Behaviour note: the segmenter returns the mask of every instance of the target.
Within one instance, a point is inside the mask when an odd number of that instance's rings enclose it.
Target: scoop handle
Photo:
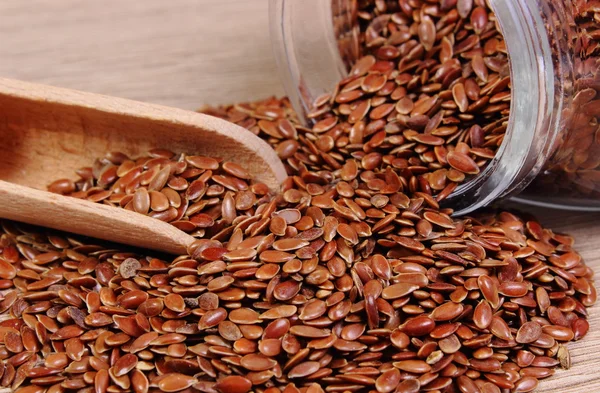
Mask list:
[[[0,180],[0,218],[8,219],[51,228],[110,241],[164,252],[177,255],[186,254],[187,247],[196,239],[189,235],[169,224],[154,218],[126,210],[35,189]]]

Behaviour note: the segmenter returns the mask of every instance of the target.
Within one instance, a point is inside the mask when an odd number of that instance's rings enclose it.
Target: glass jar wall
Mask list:
[[[488,15],[488,23],[496,23],[506,43],[491,42],[495,39],[483,36],[473,45],[474,50],[481,50],[488,67],[500,66],[489,48],[499,44],[499,50],[509,54],[506,74],[510,73],[510,96],[502,101],[510,104],[510,116],[498,126],[504,134],[503,141],[494,158],[480,173],[458,187],[445,202],[459,213],[466,213],[502,197],[518,195],[517,199],[529,203],[549,205],[562,208],[600,210],[600,135],[596,137],[600,110],[596,97],[600,81],[597,76],[598,62],[596,56],[600,27],[600,14],[591,1],[511,0],[489,0],[489,6],[494,12]],[[409,15],[422,6],[419,0],[371,1],[336,0],[329,1],[309,0],[301,2],[285,0],[271,0],[271,24],[273,41],[286,89],[296,109],[309,122],[315,99],[324,93],[331,92],[365,50],[367,39],[377,41],[379,32],[390,27],[390,21],[419,20],[423,15]],[[440,0],[429,5],[426,12],[436,19],[458,7],[468,15],[484,1]],[[361,8],[370,3],[381,9],[380,15],[370,20],[361,19]],[[434,47],[423,52],[422,57],[436,56],[441,48]],[[470,37],[458,37],[463,41]]]
[[[577,0],[572,1],[537,1],[537,8],[544,17],[549,44],[553,49],[554,76],[557,84],[561,89],[563,103],[562,108],[560,129],[549,156],[540,172],[533,181],[517,198],[522,201],[564,208],[586,209],[600,209],[600,129],[598,121],[600,114],[600,72],[600,7],[597,2]],[[496,1],[495,8],[499,10],[503,2]]]

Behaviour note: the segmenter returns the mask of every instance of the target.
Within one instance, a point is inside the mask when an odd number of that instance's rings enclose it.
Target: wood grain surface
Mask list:
[[[254,98],[257,91],[281,95],[283,91],[278,79],[269,39],[267,0],[104,0],[100,1],[76,0],[1,0],[0,5],[0,76],[56,85],[81,90],[193,109],[204,103],[226,103],[232,99],[245,100]]]
[[[16,78],[192,109],[207,103],[225,103],[282,94],[282,89],[278,82],[275,63],[271,53],[268,32],[267,0],[105,0],[100,2],[79,0],[0,0],[0,76]],[[571,370],[559,370],[552,378],[541,381],[537,393],[600,393],[600,305],[590,309],[590,333],[581,341],[569,344],[573,362]],[[545,210],[523,206],[523,210],[536,214],[544,224],[557,231],[575,235],[577,249],[589,265],[600,272],[600,214]]]

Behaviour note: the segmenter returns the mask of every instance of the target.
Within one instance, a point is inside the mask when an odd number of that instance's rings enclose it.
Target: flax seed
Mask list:
[[[216,158],[155,149],[136,159],[112,152],[79,172],[79,180],[54,182],[49,189],[163,219],[198,238],[185,255],[169,260],[87,244],[65,235],[4,222],[0,234],[0,277],[12,289],[0,298],[0,309],[15,321],[1,327],[6,360],[1,383],[37,383],[35,377],[18,377],[13,362],[40,358],[59,370],[56,382],[77,389],[153,391],[285,392],[364,391],[417,393],[421,390],[497,393],[504,389],[528,392],[557,365],[571,366],[565,342],[583,338],[589,329],[584,310],[597,300],[591,276],[569,239],[509,212],[479,213],[473,217],[456,218],[438,204],[458,185],[480,172],[493,157],[504,132],[510,96],[509,78],[505,77],[506,52],[492,12],[482,2],[466,0],[415,3],[405,2],[359,2],[357,11],[365,44],[364,55],[332,93],[317,99],[310,115],[315,124],[304,128],[286,99],[274,99],[204,110],[238,124],[265,139],[280,155],[289,174],[276,197],[262,184],[254,182],[242,166]],[[32,358],[16,358],[26,348]],[[62,355],[49,355],[48,346]]]

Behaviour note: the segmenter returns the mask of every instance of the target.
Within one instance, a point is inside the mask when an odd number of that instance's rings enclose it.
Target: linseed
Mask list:
[[[135,386],[136,391],[201,389],[225,392],[247,391],[252,387],[276,392],[291,386],[330,391],[374,389],[381,391],[457,388],[463,390],[504,388],[525,392],[537,385],[537,380],[551,376],[556,365],[571,366],[565,342],[583,337],[588,330],[585,308],[596,301],[596,292],[590,280],[592,273],[572,249],[572,240],[508,212],[461,219],[449,218],[424,206],[424,199],[408,197],[407,206],[390,224],[391,228],[353,244],[337,231],[320,231],[303,241],[298,236],[334,220],[350,227],[352,222],[330,206],[312,228],[280,236],[270,233],[267,224],[255,235],[243,232],[234,247],[216,240],[200,239],[190,251],[196,257],[182,256],[170,262],[95,245],[83,244],[72,238],[4,221],[1,259],[20,273],[3,283],[7,292],[0,304],[7,317],[3,322],[5,356],[2,386],[58,386],[88,390],[111,391],[110,386]],[[282,199],[269,216],[299,222],[311,206],[309,201],[289,203]],[[394,235],[424,220],[432,224],[428,236],[411,235],[419,248]],[[327,244],[336,245],[332,254],[324,260],[316,252],[300,260],[303,247],[322,252]],[[569,260],[568,271],[554,264],[553,260]],[[80,271],[83,261],[94,260],[93,268]],[[380,219],[364,219],[367,228],[376,225]],[[293,260],[298,261],[298,267],[280,270]],[[52,253],[49,263],[38,257]],[[442,253],[432,248],[449,244]],[[549,306],[536,302],[535,298],[546,299]],[[231,262],[224,263],[218,259],[227,255]]]
[[[485,167],[502,141],[510,99],[505,45],[495,26],[495,17],[482,1],[460,0],[418,4],[404,0],[397,2],[361,2],[358,12],[364,54],[332,94],[316,99],[311,115],[315,125],[303,127],[285,98],[203,110],[243,126],[268,141],[284,161],[289,175],[278,195],[269,195],[264,184],[254,184],[244,169],[231,162],[156,149],[139,159],[115,152],[78,171],[78,181],[61,179],[48,186],[51,191],[123,208],[163,220],[199,238],[185,255],[170,261],[79,241],[71,236],[4,221],[0,238],[0,310],[2,314],[0,386],[55,391],[74,389],[85,392],[151,391],[270,392],[375,391],[379,392],[460,391],[465,393],[530,392],[559,365],[568,369],[572,363],[565,343],[583,338],[589,330],[586,308],[597,302],[592,272],[573,249],[573,239],[542,227],[537,221],[510,212],[480,213],[474,217],[455,218],[438,204],[459,184]]]

